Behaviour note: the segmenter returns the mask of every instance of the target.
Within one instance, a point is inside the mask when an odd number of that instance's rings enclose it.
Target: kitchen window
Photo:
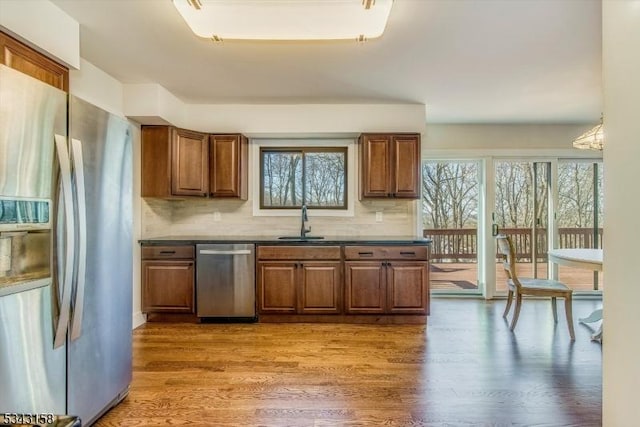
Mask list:
[[[347,147],[260,147],[260,209],[291,209],[300,208],[303,204],[312,209],[324,209],[347,210]]]

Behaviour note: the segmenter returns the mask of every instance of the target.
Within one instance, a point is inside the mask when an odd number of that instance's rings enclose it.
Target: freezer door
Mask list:
[[[66,93],[1,64],[0,66],[0,196],[15,199],[22,198],[26,200],[51,200],[54,154],[53,134],[67,135]]]
[[[44,413],[65,414],[66,347],[53,348],[52,311],[52,294],[50,285],[23,292],[0,297],[0,387],[2,391],[0,402],[0,413]]]
[[[86,244],[78,244],[76,267],[81,276],[84,262],[84,277],[76,277],[68,349],[68,406],[67,413],[80,416],[84,425],[91,423],[125,395],[131,380],[132,294],[132,153],[131,128],[126,120],[110,114],[78,98],[70,96],[70,136],[74,161],[82,159],[82,172],[79,165],[74,166],[75,191],[84,191],[85,204],[81,207],[83,197],[75,197],[79,202],[76,211],[84,210],[84,215],[78,214],[78,239]]]
[[[55,172],[54,147],[54,134],[67,136],[67,94],[40,81],[0,64],[0,200],[0,211],[0,281],[0,374],[0,412],[66,414],[66,346],[63,339],[62,346],[54,349],[54,327],[59,316],[58,307],[61,292],[51,280],[51,224],[55,209],[52,200],[52,185]],[[27,209],[18,209],[19,203],[24,208],[33,203],[37,204]],[[16,212],[9,212],[5,209],[13,209],[15,204]],[[39,230],[32,233],[25,230]]]

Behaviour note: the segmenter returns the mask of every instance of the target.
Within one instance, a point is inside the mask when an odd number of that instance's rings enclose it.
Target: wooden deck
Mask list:
[[[467,229],[423,229],[423,236],[432,239],[431,252],[431,289],[437,291],[477,291],[477,267],[476,262],[478,254],[477,229],[473,228]],[[518,264],[518,274],[522,277],[533,277],[533,268],[531,263],[535,249],[535,258],[539,260],[537,268],[539,278],[547,278],[547,249],[546,229],[538,229],[538,233],[534,236],[529,228],[501,228],[500,233],[510,236],[515,247]],[[586,248],[595,247],[602,248],[603,229],[594,230],[590,228],[558,228],[558,248]],[[594,291],[594,273],[587,270],[560,266],[558,279],[576,291]],[[506,277],[501,265],[496,262],[497,292],[506,292]],[[603,290],[603,274],[598,273],[598,290]]]
[[[430,272],[431,290],[440,291],[477,291],[477,263],[442,263],[432,262]],[[563,266],[559,266],[559,272],[558,279],[577,292],[586,291],[593,291],[593,272],[586,270]],[[501,264],[496,264],[497,292],[506,292],[506,277]],[[532,265],[528,263],[519,263],[517,272],[522,277],[532,277]],[[546,277],[547,263],[538,263],[538,277]],[[598,275],[598,290],[604,290],[604,285],[603,275],[601,271]]]

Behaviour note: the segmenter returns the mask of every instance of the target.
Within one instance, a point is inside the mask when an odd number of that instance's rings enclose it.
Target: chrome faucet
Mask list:
[[[307,233],[311,231],[311,227],[307,228],[305,228],[305,222],[308,221],[307,210],[307,209],[306,205],[302,205],[301,212],[301,225],[300,236],[301,238],[305,238]]]

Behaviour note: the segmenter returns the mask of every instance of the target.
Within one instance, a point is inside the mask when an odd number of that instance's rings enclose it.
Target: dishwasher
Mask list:
[[[256,312],[255,271],[255,244],[198,244],[196,248],[196,315],[203,320],[209,319],[245,321],[257,321]]]

